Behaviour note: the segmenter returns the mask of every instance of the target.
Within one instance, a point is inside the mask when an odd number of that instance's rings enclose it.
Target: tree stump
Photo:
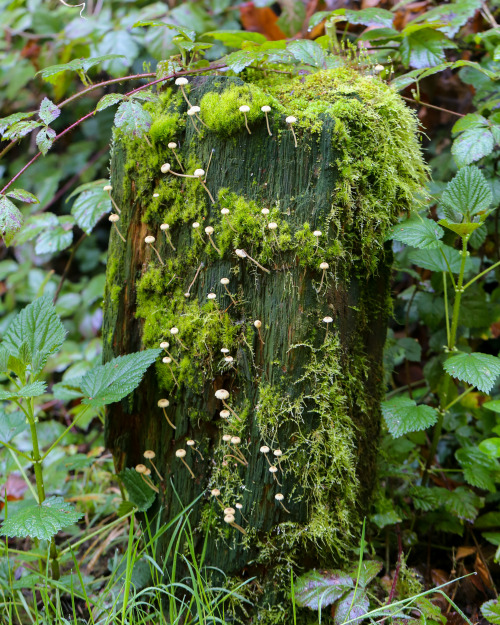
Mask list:
[[[293,79],[280,75],[247,83],[235,77],[207,76],[190,79],[183,92],[173,84],[160,94],[159,102],[145,105],[153,119],[146,140],[115,133],[111,170],[114,199],[122,210],[118,224],[126,243],[111,231],[104,325],[105,359],[168,342],[164,355],[132,396],[109,409],[105,434],[118,470],[141,463],[146,449],[156,452],[155,464],[165,480],[155,479],[165,521],[202,495],[189,514],[199,550],[208,535],[204,562],[239,580],[257,577],[246,589],[261,622],[292,622],[280,597],[290,589],[290,573],[339,564],[355,543],[374,485],[383,383],[382,353],[391,306],[389,284],[391,253],[385,237],[401,212],[410,209],[426,175],[417,138],[417,120],[396,94],[379,79],[343,67]],[[197,168],[208,172],[197,177],[178,177],[171,172],[192,175]],[[164,397],[170,404],[165,410],[173,429],[157,402]],[[186,114],[191,105],[201,107],[198,115]],[[154,247],[145,243],[147,236],[155,237]],[[185,449],[182,460],[175,453]]]

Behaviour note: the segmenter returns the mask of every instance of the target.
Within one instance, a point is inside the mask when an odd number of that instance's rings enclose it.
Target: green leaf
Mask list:
[[[83,403],[98,407],[119,401],[135,389],[139,384],[147,368],[154,362],[161,352],[161,349],[149,349],[143,351],[117,357],[104,365],[95,367],[85,374],[81,382],[81,389],[85,396]]]
[[[498,527],[500,526],[500,512],[489,512],[483,515],[482,515],[476,520],[475,524],[475,528],[480,529]]]
[[[446,219],[441,219],[438,223],[443,226],[454,232],[461,237],[463,236],[472,234],[475,230],[483,225],[482,223],[453,223]]]
[[[359,24],[370,27],[391,28],[393,24],[394,16],[393,12],[383,9],[374,7],[370,7],[359,10],[355,10],[345,9],[345,18],[352,24]]]
[[[364,589],[381,570],[383,566],[382,562],[375,560],[369,560],[365,561],[362,561],[358,574],[358,565],[354,566],[348,571],[353,580],[358,579],[358,586]]]
[[[346,592],[353,588],[354,583],[351,577],[339,570],[328,570],[322,571],[312,570],[301,576],[294,583],[294,588],[295,600],[298,606],[303,607],[308,607],[315,610],[328,606],[340,599]]]
[[[133,24],[132,28],[141,27],[163,27],[176,32],[193,42],[196,38],[196,32],[178,25],[159,21],[151,20],[143,20],[137,22]]]
[[[53,213],[47,212],[46,212],[33,215],[27,219],[22,228],[15,236],[14,243],[16,245],[21,245],[35,238],[46,229],[54,228],[59,225],[59,220]]]
[[[492,389],[496,379],[500,372],[500,358],[488,354],[476,353],[459,353],[448,358],[444,363],[444,369],[451,376],[474,386],[479,390],[487,393]]]
[[[50,66],[39,71],[36,75],[40,74],[44,80],[53,84],[56,83],[60,75],[66,71],[82,71],[86,72],[91,68],[101,63],[113,60],[125,58],[125,55],[110,54],[86,59],[82,58],[73,60],[65,64],[61,64]]]
[[[58,118],[61,112],[58,106],[52,102],[49,98],[46,97],[42,100],[38,114],[43,123],[47,125],[53,121]]]
[[[413,217],[397,224],[391,229],[388,237],[414,247],[422,249],[435,248],[440,245],[439,241],[442,237],[444,233],[441,227],[435,221],[425,218]]]
[[[56,136],[56,132],[50,127],[45,127],[40,130],[37,135],[36,139],[36,143],[40,150],[43,155],[46,155],[53,143]]]
[[[0,410],[0,440],[7,443],[19,434],[28,428],[25,415],[21,411],[17,411],[8,413]]]
[[[425,405],[417,405],[415,401],[407,397],[395,397],[387,401],[382,402],[382,413],[387,425],[389,431],[394,438],[400,437],[410,432],[421,431],[426,429],[436,423],[438,415],[436,409]]]
[[[112,93],[104,96],[100,99],[97,105],[95,110],[96,112],[101,111],[116,104],[124,99],[124,95],[117,93]]]
[[[152,121],[151,115],[137,102],[133,101],[127,101],[121,103],[115,115],[114,122],[116,127],[123,131],[127,135],[142,138],[145,133],[149,131]]]
[[[324,50],[320,45],[310,40],[301,40],[299,41],[294,41],[287,46],[287,50],[292,54],[295,59],[304,64],[319,68],[326,68],[326,59]]]
[[[337,604],[334,617],[334,621],[335,625],[342,625],[347,621],[354,623],[362,622],[364,616],[369,610],[369,600],[365,591],[358,588],[356,592],[353,590],[347,595]]]
[[[462,259],[459,251],[446,245],[440,245],[437,249],[415,250],[410,251],[408,255],[408,261],[422,268],[440,272],[448,270],[443,254],[448,262],[452,273],[459,273]],[[471,265],[468,257],[466,267]]]
[[[462,26],[466,24],[469,19],[473,17],[476,11],[481,8],[481,4],[480,0],[460,0],[445,4],[441,4],[422,14],[420,14],[413,22],[437,23],[439,30],[443,32],[450,37],[454,37],[458,32]]]
[[[15,234],[21,229],[23,221],[22,215],[16,206],[6,197],[0,195],[0,233],[4,240],[6,246],[9,246],[13,239]]]
[[[53,254],[63,250],[70,246],[73,241],[73,233],[72,229],[68,229],[63,225],[59,225],[53,229],[45,230],[38,236],[34,251],[38,254],[46,254],[48,253]]]
[[[446,60],[444,49],[455,46],[445,35],[431,28],[422,28],[418,30],[412,30],[407,28],[403,31],[404,37],[400,46],[400,51],[402,62],[406,67],[425,68],[437,65]]]
[[[9,127],[9,129],[3,133],[3,138],[6,140],[15,140],[24,137],[35,129],[44,125],[40,122],[36,121],[21,121],[16,123]]]
[[[461,167],[468,165],[490,154],[493,150],[495,142],[492,132],[488,128],[476,127],[472,127],[462,133],[454,140],[451,151],[458,166]]]
[[[486,214],[493,198],[490,186],[481,171],[475,166],[469,166],[461,169],[448,184],[441,197],[441,201],[447,209],[447,215],[451,220],[459,223],[461,221],[460,216],[465,216],[468,222],[472,216],[477,215]]]
[[[482,449],[475,447],[465,447],[457,450],[455,456],[462,467],[464,472],[464,476],[468,484],[484,490],[495,492],[495,479],[498,475],[500,470],[500,465],[495,458],[483,452]]]
[[[80,193],[74,202],[70,212],[75,218],[77,223],[82,230],[88,234],[90,234],[103,215],[110,212],[112,208],[112,203],[108,193],[102,189],[107,181],[99,180],[92,183],[81,186],[73,192],[72,196],[80,190]]]
[[[4,521],[0,531],[0,535],[11,537],[26,538],[26,537],[35,538],[42,540],[49,540],[62,529],[76,523],[84,515],[76,511],[73,505],[67,502],[66,503],[62,497],[57,496],[46,499],[41,505],[32,505],[22,509],[13,515],[9,515],[8,519]]]
[[[205,33],[204,35],[215,39],[222,42],[225,46],[240,49],[244,47],[243,44],[247,43],[262,44],[266,42],[267,40],[265,36],[257,32],[226,30],[221,30]]]
[[[140,512],[144,512],[149,509],[155,500],[156,494],[145,482],[142,478],[141,475],[131,468],[127,468],[118,474],[128,494],[130,502],[135,505]]]
[[[461,519],[471,522],[475,519],[478,513],[478,510],[481,505],[481,500],[474,492],[467,488],[463,487],[459,487],[452,491],[443,490],[442,495],[444,506],[447,511]]]
[[[20,398],[37,397],[44,394],[46,387],[46,383],[41,381],[37,381],[30,384],[24,386],[17,390],[10,391],[4,390],[0,390],[0,400],[8,400],[14,398]]]
[[[500,458],[500,437],[494,437],[490,438],[484,440],[480,442],[478,446],[479,450],[491,458]]]
[[[482,404],[482,407],[500,414],[500,400],[492,400],[486,402]]]
[[[66,336],[66,331],[55,311],[54,307],[50,298],[45,296],[37,299],[22,310],[13,320],[3,338],[2,345],[15,355],[19,352],[19,348],[24,342],[27,346],[32,359],[39,353],[40,364],[38,368],[41,369],[48,356],[52,354],[60,348]]]
[[[5,195],[13,199],[15,199],[25,203],[39,203],[39,199],[31,193],[23,189],[17,189],[7,190]]]
[[[466,115],[458,120],[454,125],[452,129],[452,134],[457,134],[466,130],[473,128],[488,127],[489,123],[487,119],[481,115],[475,113],[471,113]]]
[[[6,130],[18,122],[30,117],[36,113],[32,112],[28,112],[26,113],[15,113],[4,118],[0,118],[0,134],[3,135]]]
[[[500,602],[496,599],[492,599],[482,604],[481,608],[481,612],[486,620],[494,625],[500,625]]]

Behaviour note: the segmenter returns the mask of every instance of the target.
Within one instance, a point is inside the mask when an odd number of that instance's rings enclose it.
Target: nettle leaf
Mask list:
[[[493,387],[496,379],[500,372],[500,358],[488,354],[476,353],[459,353],[448,358],[443,365],[446,372],[451,376],[461,381],[466,382],[481,391],[488,393]]]
[[[85,396],[83,403],[98,407],[119,401],[135,389],[139,384],[145,372],[161,353],[161,349],[150,349],[118,357],[105,364],[93,368],[84,375],[81,381],[81,389]]]
[[[38,114],[40,119],[47,125],[53,121],[58,118],[61,112],[58,106],[52,102],[49,98],[46,97],[42,100]]]
[[[459,487],[452,491],[442,489],[441,494],[445,509],[452,514],[464,520],[472,522],[477,516],[479,508],[481,505],[481,498],[469,489],[464,487]]]
[[[26,538],[26,537],[35,538],[42,540],[49,540],[62,529],[76,523],[82,518],[83,514],[76,511],[73,505],[64,501],[63,497],[55,496],[47,499],[40,505],[33,505],[22,509],[14,515],[9,515],[8,519],[4,521],[0,531],[0,535],[11,537]]]
[[[486,453],[481,449],[474,446],[459,449],[455,452],[455,456],[463,469],[465,480],[471,485],[492,492],[496,492],[495,479],[498,475],[500,470],[500,465],[494,457]],[[479,446],[480,447],[486,441],[482,441]]]
[[[30,384],[24,386],[17,390],[9,391],[4,390],[0,390],[0,400],[7,400],[15,398],[20,398],[37,397],[43,395],[46,389],[46,383],[41,381],[37,381]]]
[[[80,186],[69,196],[71,197],[76,193],[80,192],[72,205],[71,212],[80,228],[89,235],[103,215],[110,212],[112,208],[112,203],[108,193],[102,187],[108,183],[104,180],[99,180],[92,183]]]
[[[347,621],[354,623],[361,622],[364,616],[369,610],[369,600],[365,591],[358,588],[356,592],[353,590],[338,603],[335,610],[334,621],[335,625],[342,625]]]
[[[9,326],[3,338],[2,344],[14,355],[18,354],[21,345],[26,344],[33,359],[37,352],[42,361],[59,349],[63,343],[66,336],[66,331],[55,311],[50,297],[45,296],[37,299],[22,310],[14,319]]]
[[[29,112],[25,113],[16,113],[0,119],[0,134],[3,135],[6,130],[16,123],[32,116],[36,113],[33,112]]]
[[[9,127],[10,128],[3,133],[3,138],[6,140],[15,140],[23,137],[31,132],[35,129],[44,125],[40,122],[36,121],[21,121],[16,123]]]
[[[293,56],[297,60],[302,63],[315,67],[322,68],[326,68],[326,57],[323,48],[318,44],[310,40],[302,40],[298,41],[295,41],[288,45],[287,49]]]
[[[475,230],[479,228],[483,225],[482,222],[478,223],[457,223],[451,222],[446,219],[441,219],[438,223],[443,226],[454,232],[458,235],[462,237],[463,236],[472,234]]]
[[[17,411],[8,413],[0,410],[0,440],[7,443],[19,434],[28,428],[28,424],[25,415],[21,411]]]
[[[226,30],[222,30],[220,31],[216,31],[204,33],[204,36],[208,36],[222,42],[225,46],[242,49],[244,44],[250,42],[259,45],[265,43],[267,40],[265,36],[257,32]]]
[[[382,413],[389,431],[395,439],[410,432],[421,431],[426,429],[436,423],[438,416],[436,409],[426,405],[417,405],[415,401],[407,397],[395,397],[387,401],[382,402]]]
[[[391,238],[411,246],[422,249],[436,248],[440,245],[439,241],[442,237],[444,232],[440,226],[434,221],[426,218],[413,217],[394,226],[390,231],[389,238]]]
[[[31,193],[23,189],[16,189],[18,188],[6,191],[5,195],[13,199],[15,199],[25,203],[39,203],[39,199]]]
[[[21,213],[18,209],[7,197],[0,195],[0,232],[7,246],[9,246],[15,235],[22,228],[23,218]]]
[[[478,126],[467,129],[454,140],[451,151],[458,166],[462,167],[478,160],[488,155],[493,151],[495,144],[495,139],[490,129]]]
[[[400,47],[401,58],[404,65],[416,68],[425,68],[437,65],[446,60],[445,53],[446,48],[456,47],[444,34],[431,28],[421,28],[417,29],[408,27],[403,32],[403,38]]]
[[[355,585],[351,577],[339,570],[323,571],[312,570],[299,577],[294,583],[294,588],[295,600],[298,606],[303,607],[307,607],[317,610],[325,607],[335,602],[339,599]]]
[[[117,93],[111,93],[113,94],[108,94],[102,97],[99,101],[96,107],[95,111],[97,112],[103,110],[116,104],[124,99],[124,95]]]
[[[140,512],[144,512],[150,508],[154,501],[156,496],[155,491],[148,486],[139,474],[135,469],[127,468],[118,474],[128,494],[130,502],[135,505]]]
[[[453,273],[459,273],[461,265],[462,258],[459,251],[449,246],[442,244],[435,249],[417,250],[412,250],[408,255],[408,260],[412,263],[420,267],[434,271],[449,271],[445,259],[445,257],[452,272]],[[471,262],[469,256],[466,261],[466,269],[471,268]]]
[[[496,599],[492,599],[482,604],[481,608],[481,612],[486,620],[494,625],[500,625],[500,602]]]
[[[151,116],[139,103],[132,100],[124,102],[120,105],[115,115],[114,122],[116,127],[122,130],[126,135],[141,138],[147,132],[148,132],[152,122]]]
[[[46,155],[53,143],[56,136],[56,132],[50,127],[43,127],[38,133],[36,139],[36,143],[40,150],[43,155]]]

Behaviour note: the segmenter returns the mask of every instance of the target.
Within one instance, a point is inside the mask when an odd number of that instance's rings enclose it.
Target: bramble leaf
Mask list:
[[[486,620],[494,625],[500,625],[500,602],[496,599],[492,599],[482,604],[481,608],[481,612]]]
[[[495,142],[491,129],[478,126],[468,129],[463,132],[454,140],[451,151],[458,166],[461,167],[468,165],[490,154],[494,150]]]
[[[440,245],[439,241],[442,237],[444,233],[441,227],[435,221],[425,218],[413,217],[395,225],[391,230],[388,238],[391,238],[411,246],[422,249],[436,248]]]
[[[408,27],[403,32],[404,36],[400,46],[400,52],[402,61],[405,66],[410,66],[416,68],[425,68],[434,66],[439,64],[446,60],[444,49],[456,46],[444,34],[433,29],[425,27],[417,30],[415,25],[412,29]]]
[[[474,386],[479,390],[487,393],[492,389],[496,379],[500,372],[500,358],[488,354],[476,353],[459,353],[448,358],[443,365],[446,372],[451,376]]]
[[[99,180],[92,183],[88,183],[79,187],[73,192],[71,197],[76,193],[81,192],[75,200],[71,209],[71,213],[82,230],[88,234],[90,233],[101,218],[103,214],[111,212],[112,206],[112,202],[107,192],[102,189],[107,182],[103,180]]]
[[[40,74],[44,80],[53,84],[57,83],[57,79],[64,71],[82,71],[86,72],[91,68],[101,63],[112,60],[123,58],[125,58],[124,55],[110,54],[86,59],[82,58],[73,60],[65,64],[60,64],[47,67],[39,71],[36,75]]]
[[[23,218],[21,213],[18,209],[7,197],[0,195],[0,233],[4,240],[6,245],[9,246],[15,235],[22,228]]]
[[[95,111],[97,112],[103,110],[120,102],[124,99],[123,95],[119,93],[110,93],[112,94],[107,94],[100,99],[96,107]]]
[[[152,121],[151,115],[137,102],[133,101],[126,101],[121,103],[115,115],[114,122],[116,127],[122,130],[126,135],[141,138],[150,128]]]
[[[58,106],[52,102],[49,98],[46,97],[42,100],[38,114],[40,119],[47,125],[59,117],[61,112]]]
[[[23,189],[12,189],[6,191],[5,195],[13,199],[15,199],[25,203],[40,203],[37,197],[31,193]]]
[[[160,353],[161,349],[149,349],[142,351],[118,357],[105,364],[95,367],[86,373],[81,380],[81,389],[85,396],[83,403],[98,407],[119,401],[135,389],[139,384],[146,370],[156,359]]]
[[[43,155],[46,155],[53,143],[56,136],[56,132],[52,128],[48,127],[43,127],[45,128],[41,128],[37,135],[36,139],[36,143],[40,150]]]
[[[365,591],[358,588],[356,592],[353,590],[340,601],[336,607],[334,619],[335,625],[341,625],[346,622],[354,623],[361,622],[364,616],[369,610],[369,600]]]
[[[351,577],[339,570],[326,570],[322,571],[312,570],[301,576],[294,583],[295,602],[301,607],[308,607],[316,610],[327,606],[335,602],[339,599],[348,591],[353,588],[354,583]]]
[[[63,250],[70,246],[73,241],[73,231],[69,223],[69,227],[61,220],[68,216],[58,217],[58,225],[54,228],[45,230],[38,236],[35,247],[35,252],[40,255],[49,253],[52,254]]]
[[[30,112],[24,113],[20,113],[15,113],[6,117],[0,119],[0,134],[3,135],[6,130],[16,123],[30,117],[36,113]]]
[[[382,413],[389,431],[395,439],[407,433],[424,430],[436,423],[438,415],[436,409],[426,405],[417,405],[415,401],[407,397],[396,397],[382,403]]]
[[[9,127],[3,134],[3,138],[7,140],[15,140],[23,137],[31,132],[35,129],[44,125],[40,122],[31,120],[29,121],[21,121],[14,124]]]
[[[307,65],[320,68],[326,68],[326,60],[325,53],[322,47],[313,41],[307,40],[301,40],[299,41],[294,41],[287,46],[287,50],[291,53],[296,60]]]
[[[84,515],[76,511],[73,505],[64,501],[63,497],[55,496],[47,499],[40,505],[36,504],[22,509],[15,514],[9,516],[0,529],[0,535],[11,537],[26,538],[26,537],[35,538],[42,540],[50,540],[58,531],[75,523]]]

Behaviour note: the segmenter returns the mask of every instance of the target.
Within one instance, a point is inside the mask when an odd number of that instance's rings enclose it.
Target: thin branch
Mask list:
[[[76,252],[78,248],[87,236],[85,232],[80,238],[74,245],[71,252],[62,274],[53,299],[53,304],[56,303],[61,291],[63,285],[66,279],[72,264]]]
[[[461,114],[457,112],[434,105],[420,101],[410,98],[404,96],[400,96],[405,100],[418,104],[418,105],[437,110],[460,117],[465,117],[465,114]]]

